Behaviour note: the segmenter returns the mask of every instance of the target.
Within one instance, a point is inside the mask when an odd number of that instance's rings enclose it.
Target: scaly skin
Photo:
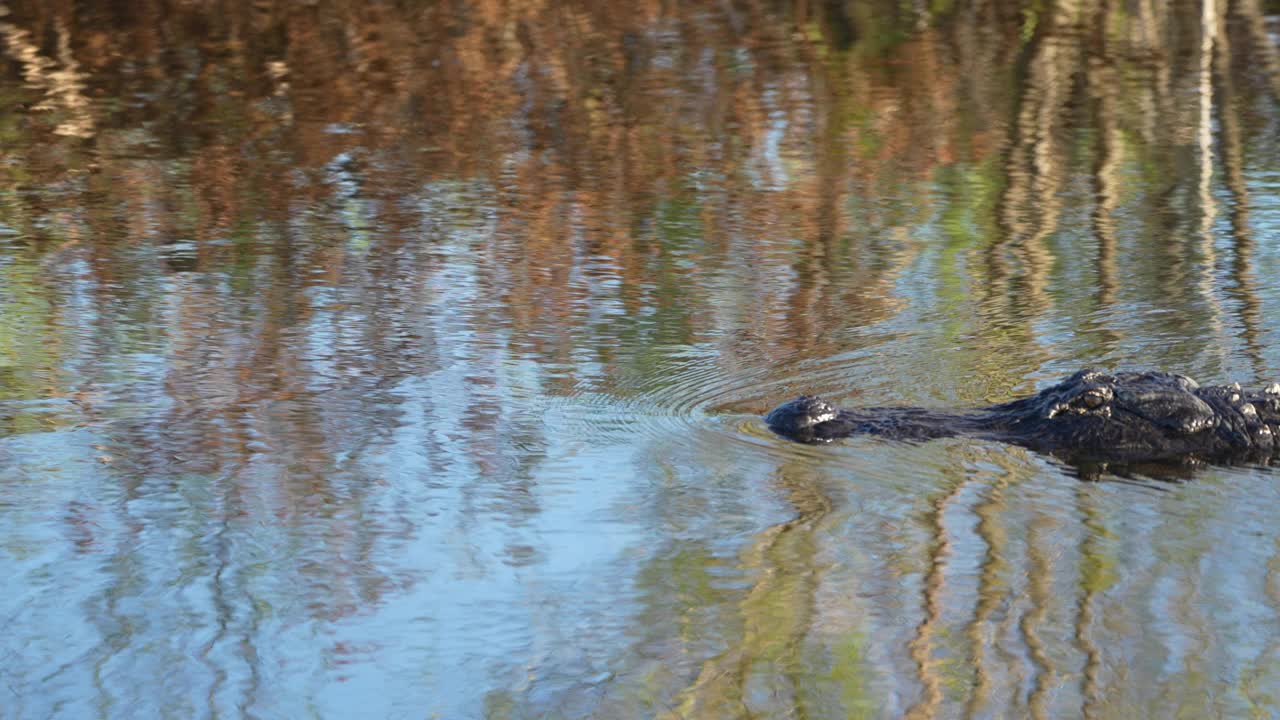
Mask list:
[[[813,396],[801,396],[773,410],[765,419],[772,430],[795,441],[815,443],[863,433],[905,440],[920,440],[956,436],[968,436],[1011,443],[1078,462],[1212,462],[1216,463],[1267,462],[1280,458],[1280,382],[1259,391],[1245,391],[1237,384],[1203,387],[1187,376],[1161,372],[1107,372],[1086,369],[1037,394],[1007,403],[966,411],[940,411],[907,407],[893,407],[840,410]]]

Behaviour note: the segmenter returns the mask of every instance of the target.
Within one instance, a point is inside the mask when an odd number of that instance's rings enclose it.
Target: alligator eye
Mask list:
[[[1109,388],[1102,387],[1098,388],[1093,388],[1081,394],[1076,400],[1076,404],[1080,405],[1088,409],[1096,409],[1106,404],[1112,397],[1112,393]]]

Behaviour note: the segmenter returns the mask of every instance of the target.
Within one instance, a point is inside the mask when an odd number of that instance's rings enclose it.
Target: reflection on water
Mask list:
[[[820,392],[846,404],[969,405],[1009,398],[1084,365],[1167,367],[1216,382],[1280,377],[1280,66],[1274,5],[1254,1],[728,4],[678,9],[655,3],[185,3],[168,7],[16,1],[0,6],[0,568],[0,695],[5,717],[796,717],[1002,717],[1267,716],[1280,713],[1280,556],[1275,477],[1264,469],[1211,469],[1180,485],[1117,477],[1089,483],[1022,449],[956,439],[910,446],[862,438],[821,448],[774,439],[755,416],[796,391]]]

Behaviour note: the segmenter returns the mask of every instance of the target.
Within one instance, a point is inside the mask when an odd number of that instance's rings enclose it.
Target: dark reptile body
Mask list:
[[[776,433],[801,442],[822,442],[864,433],[913,442],[958,435],[1000,441],[1075,460],[1130,462],[1169,461],[1212,462],[1267,462],[1280,456],[1280,383],[1255,391],[1244,390],[1237,384],[1203,387],[1187,376],[1157,371],[1112,373],[1086,369],[1032,396],[988,407],[954,411],[907,407],[837,409],[815,396],[802,396],[780,406],[765,418]]]

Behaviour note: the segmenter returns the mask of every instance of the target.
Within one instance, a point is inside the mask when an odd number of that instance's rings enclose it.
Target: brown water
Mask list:
[[[1280,714],[1280,476],[1258,468],[1206,468],[1181,484],[1112,476],[1086,483],[1052,460],[1012,446],[958,439],[911,445],[864,438],[813,448],[773,438],[757,416],[800,390],[848,404],[972,405],[1011,398],[1084,366],[1163,367],[1213,382],[1280,379],[1280,60],[1274,2],[723,2],[692,8],[652,2],[6,2],[0,9],[0,664],[0,718],[425,718],[1267,717]]]

